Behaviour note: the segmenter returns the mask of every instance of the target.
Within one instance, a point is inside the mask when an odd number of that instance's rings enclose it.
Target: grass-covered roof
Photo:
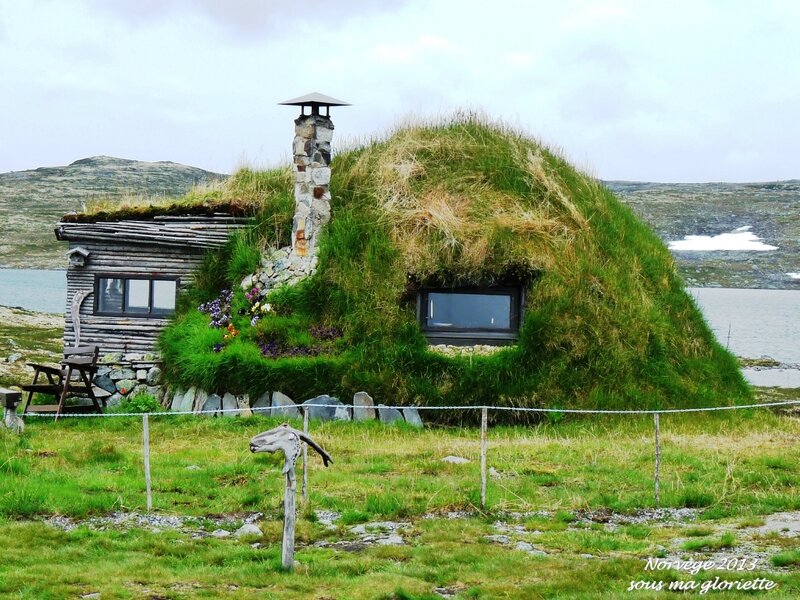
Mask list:
[[[258,267],[263,249],[288,244],[293,210],[291,173],[286,170],[237,173],[224,193],[257,207],[258,223],[251,232],[232,241],[224,251],[210,257],[180,315],[161,340],[170,379],[179,385],[255,394],[278,389],[300,400],[322,393],[345,396],[364,388],[383,403],[450,404],[493,404],[604,408],[690,406],[733,402],[750,396],[733,357],[717,343],[677,275],[672,257],[660,239],[598,181],[575,170],[558,155],[519,132],[467,115],[436,124],[404,127],[386,138],[336,155],[332,165],[332,216],[321,241],[318,273],[295,287],[274,290],[266,301],[275,309],[251,327],[250,302],[239,287],[242,277]],[[430,351],[416,321],[412,292],[417,282],[436,281],[450,285],[486,284],[511,277],[527,281],[527,301],[518,343],[490,356],[448,357]],[[209,325],[209,317],[195,308],[226,287],[235,290],[230,310],[237,337]],[[320,330],[341,332],[341,336],[317,336]]]

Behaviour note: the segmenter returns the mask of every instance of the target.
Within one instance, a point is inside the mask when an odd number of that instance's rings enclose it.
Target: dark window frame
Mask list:
[[[158,319],[168,318],[175,313],[175,308],[168,311],[160,310],[154,311],[153,304],[154,282],[159,281],[175,281],[175,298],[177,306],[177,297],[180,285],[180,277],[149,273],[145,274],[129,273],[96,273],[94,281],[94,299],[93,314],[100,316],[113,316]],[[100,280],[117,279],[123,280],[122,293],[120,303],[121,311],[100,311]],[[128,280],[145,280],[149,282],[148,301],[148,311],[125,311],[128,287]]]
[[[523,286],[509,286],[491,287],[466,287],[448,288],[426,287],[419,290],[417,297],[417,318],[424,335],[431,344],[470,345],[480,344],[491,345],[505,345],[515,343],[518,339],[518,334],[524,307],[525,295]],[[430,293],[471,295],[500,295],[511,297],[509,329],[452,327],[432,327],[427,325]]]

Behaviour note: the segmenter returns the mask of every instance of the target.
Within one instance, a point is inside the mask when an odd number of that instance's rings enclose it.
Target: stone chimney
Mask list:
[[[330,165],[331,157],[331,143],[334,127],[329,115],[329,106],[349,106],[346,103],[318,93],[305,95],[279,104],[301,106],[301,114],[295,121],[295,135],[293,145],[295,180],[295,212],[292,231],[292,255],[312,258],[316,256],[319,234],[322,228],[330,220],[330,195],[329,186],[331,175]],[[325,108],[325,115],[321,114],[320,107]],[[306,114],[307,106],[310,110],[310,114]]]

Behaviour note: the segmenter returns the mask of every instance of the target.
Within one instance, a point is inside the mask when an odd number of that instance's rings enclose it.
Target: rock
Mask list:
[[[6,360],[7,363],[14,363],[20,359],[21,357],[22,359],[22,354],[18,352],[14,352],[7,357]]]
[[[308,400],[302,403],[301,407],[306,407],[302,410],[308,410],[309,414],[309,419],[316,419],[328,421],[334,419],[335,413],[337,407],[332,405],[344,406],[339,400],[326,395],[321,395]],[[309,405],[322,404],[330,406],[311,406]]]
[[[466,464],[472,461],[462,457],[454,456],[450,455],[440,459],[444,462],[454,464]]]
[[[371,396],[365,391],[355,393],[353,400],[353,419],[357,421],[372,420],[376,419],[376,412],[374,406],[374,402]]]
[[[175,392],[169,407],[170,411],[178,411],[181,404],[182,404],[185,393],[183,390],[179,389],[175,391]]]
[[[119,405],[123,401],[124,396],[118,393],[115,393],[106,399],[106,407],[114,407]]]
[[[505,545],[510,544],[510,537],[507,535],[500,535],[488,535],[484,536],[484,540],[485,539],[492,542],[501,544]]]
[[[161,377],[162,371],[158,366],[154,366],[147,371],[145,380],[148,385],[153,386],[158,385]]]
[[[138,384],[138,381],[134,379],[123,379],[116,382],[116,388],[121,394],[126,395],[130,394],[134,390]]]
[[[266,391],[257,398],[251,405],[251,409],[256,413],[263,413],[270,414],[272,405],[271,400],[271,395],[269,391]]]
[[[195,412],[199,412],[206,402],[208,398],[208,393],[204,390],[197,390],[196,393],[193,406],[187,410],[191,410]]]
[[[151,352],[147,353],[145,353],[143,357],[143,361],[150,362],[157,361],[161,358],[156,354]]]
[[[233,533],[234,537],[240,538],[247,536],[262,536],[263,534],[260,528],[256,524],[248,523],[243,525]]]
[[[174,410],[178,412],[190,412],[193,410],[195,398],[197,391],[195,387],[190,387],[181,397],[180,402]]]
[[[146,393],[152,396],[157,399],[160,399],[162,392],[161,387],[157,386],[143,386]],[[142,389],[142,386],[140,384],[139,389]]]
[[[201,467],[197,465],[190,465],[186,467],[186,470],[192,471],[196,471],[201,470]]]
[[[241,288],[248,291],[253,287],[254,281],[254,274],[253,276],[252,274],[247,276],[242,280],[241,284]]]
[[[251,416],[252,412],[250,408],[250,398],[248,394],[241,395],[237,395],[235,398],[237,406],[240,410],[239,414],[242,416]]]
[[[135,379],[136,375],[135,371],[130,368],[118,368],[110,371],[109,376],[111,379],[117,381],[125,379]]]
[[[222,402],[222,398],[216,394],[209,394],[202,407],[202,411],[216,411],[220,410]]]
[[[381,403],[377,405],[378,414],[380,421],[385,424],[390,424],[399,421],[403,421],[403,416],[398,409],[391,408],[387,407]]]
[[[99,399],[106,398],[110,396],[111,394],[112,393],[102,388],[93,385],[92,389],[95,396]]]
[[[219,529],[215,530],[210,534],[211,536],[219,539],[224,538],[231,536],[231,534],[229,531],[222,529]]]
[[[334,420],[345,421],[352,421],[351,412],[352,408],[346,405],[338,406],[334,409]]]
[[[222,409],[227,411],[228,410],[236,411],[239,407],[236,398],[237,397],[230,393],[225,393],[222,399]],[[223,412],[222,415],[228,417],[232,417],[239,416],[239,412]]]
[[[299,411],[297,405],[287,396],[277,391],[272,393],[272,415],[281,416],[289,418],[299,418]]]
[[[113,367],[107,366],[99,366],[96,375],[96,377],[107,375],[111,372],[112,368]]]
[[[109,363],[118,363],[123,360],[123,353],[109,353],[104,355],[103,354],[102,362]]]
[[[402,411],[403,416],[406,422],[415,427],[423,428],[423,423],[417,409],[418,408],[411,407],[407,408],[403,408]]]
[[[377,538],[375,541],[376,544],[381,545],[404,545],[404,539],[399,535],[395,534],[391,534],[391,535],[384,537]]]
[[[103,389],[110,393],[115,393],[117,390],[116,385],[107,373],[102,375],[97,376],[94,380],[94,385]]]
[[[137,369],[136,372],[136,378],[138,381],[145,382],[147,378],[147,373],[148,373],[147,369]]]

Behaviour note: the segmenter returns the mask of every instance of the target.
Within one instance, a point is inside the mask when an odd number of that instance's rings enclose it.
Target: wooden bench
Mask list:
[[[81,413],[102,413],[106,403],[104,401],[102,407],[92,389],[92,380],[97,371],[97,364],[99,353],[99,346],[81,346],[65,349],[63,362],[58,367],[28,363],[36,370],[32,384],[22,386],[23,391],[28,392],[23,413],[55,414],[56,418],[62,414]],[[65,406],[68,397],[87,396],[92,400],[92,405],[76,406]],[[34,393],[53,396],[56,404],[30,404]],[[40,381],[41,376],[45,377]]]

